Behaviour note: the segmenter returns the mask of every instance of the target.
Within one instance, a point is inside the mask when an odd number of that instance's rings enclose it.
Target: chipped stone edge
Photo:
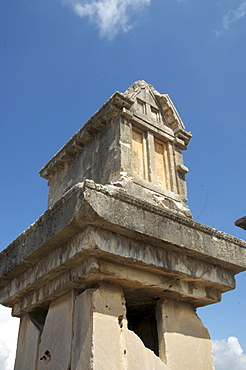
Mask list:
[[[113,185],[107,185],[97,184],[92,180],[86,180],[83,182],[75,185],[56,202],[54,206],[46,211],[33,223],[24,231],[0,253],[0,257],[6,253],[24,240],[26,236],[30,234],[36,227],[42,224],[74,196],[81,191],[82,193],[87,189],[92,189],[112,197],[142,208],[170,219],[179,223],[200,231],[202,231],[216,238],[223,239],[242,248],[246,248],[246,242],[231,235],[195,221],[185,216],[181,216],[174,212],[151,204],[127,194],[125,190]]]

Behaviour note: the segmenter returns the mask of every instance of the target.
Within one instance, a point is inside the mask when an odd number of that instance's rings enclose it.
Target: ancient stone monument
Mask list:
[[[234,275],[246,269],[246,243],[231,236],[193,221],[190,211],[186,204],[186,188],[185,175],[188,170],[183,163],[182,151],[186,149],[191,136],[186,130],[169,96],[160,94],[150,85],[142,81],[137,81],[124,93],[115,93],[40,171],[41,176],[49,181],[48,210],[0,254],[0,303],[12,308],[13,315],[21,318],[15,366],[15,370],[47,369],[52,370],[118,370],[183,369],[196,370],[213,369],[213,363],[209,333],[196,314],[196,308],[220,301],[222,293],[235,288]]]

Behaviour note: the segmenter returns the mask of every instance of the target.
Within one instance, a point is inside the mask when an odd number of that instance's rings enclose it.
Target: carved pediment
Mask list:
[[[186,130],[183,123],[171,99],[168,94],[161,94],[151,85],[147,83],[143,80],[139,80],[134,83],[126,90],[124,94],[129,98],[133,100],[134,102],[132,109],[136,112],[140,114],[140,116],[145,115],[151,120],[155,123],[164,125],[173,129],[175,132],[179,130]]]

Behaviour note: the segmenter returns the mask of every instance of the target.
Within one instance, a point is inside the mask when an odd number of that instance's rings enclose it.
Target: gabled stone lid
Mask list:
[[[142,98],[147,100],[149,103],[154,105],[159,103],[161,113],[164,117],[166,124],[170,125],[173,129],[180,130],[185,130],[185,127],[180,116],[179,115],[171,99],[168,94],[161,94],[151,85],[147,83],[143,80],[139,80],[134,83],[125,91],[124,95],[134,101],[137,98],[142,95]],[[187,138],[188,141],[188,137],[192,137],[189,134]],[[152,96],[152,99],[149,97]]]
[[[175,144],[183,150],[185,150],[192,136],[191,133],[187,132],[181,118],[178,113],[171,99],[168,94],[160,94],[154,87],[143,80],[139,80],[132,84],[125,92],[126,93],[115,92],[83,126],[51,159],[39,172],[41,177],[50,180],[56,171],[63,167],[66,163],[70,162],[75,155],[84,150],[85,146],[92,140],[96,134],[105,128],[109,121],[116,119],[120,114],[131,120],[134,116],[139,116],[139,111],[137,112],[136,108],[133,108],[134,103],[139,97],[145,99],[149,102],[150,100],[149,96],[152,96],[151,106],[155,109],[160,111],[160,115],[163,119],[164,122],[152,122],[158,129],[163,129],[163,124],[166,124],[166,132],[168,127],[171,128],[175,136]]]
[[[191,217],[190,211],[186,204],[187,198],[185,175],[189,170],[183,163],[182,151],[187,149],[191,134],[185,130],[185,127],[170,98],[167,94],[161,94],[153,88],[153,86],[141,80],[134,83],[123,93],[117,92],[111,96],[108,100],[40,171],[42,177],[49,180],[49,186],[48,207],[51,207],[75,185],[89,179],[104,185],[109,184],[124,188],[126,192],[149,202],[185,215]]]

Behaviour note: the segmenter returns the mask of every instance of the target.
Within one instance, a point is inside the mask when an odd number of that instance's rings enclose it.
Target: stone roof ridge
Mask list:
[[[142,89],[148,89],[151,91],[155,92],[159,94],[160,93],[156,90],[154,88],[152,85],[147,83],[146,81],[142,80],[137,80],[139,81],[135,81],[124,93],[124,95],[125,95],[131,99],[134,99],[138,94],[141,90]]]
[[[140,91],[144,89],[149,91],[149,92],[157,101],[163,112],[163,114],[168,124],[170,124],[175,131],[185,130],[185,126],[172,101],[168,94],[162,94],[157,91],[152,85],[143,80],[138,80],[131,85],[124,93],[125,96],[133,100],[135,100]]]

